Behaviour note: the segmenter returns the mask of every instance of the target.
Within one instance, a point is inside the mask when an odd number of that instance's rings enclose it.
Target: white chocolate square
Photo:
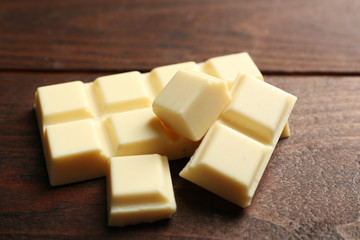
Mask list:
[[[146,154],[157,153],[161,154],[165,151],[169,144],[169,141],[161,123],[152,111],[152,108],[145,108],[119,113],[109,116],[105,123],[113,145],[115,152],[114,156],[119,156],[141,154]]]
[[[104,153],[102,144],[99,137],[99,128],[93,120],[89,119],[83,119],[85,120],[80,120],[48,126],[45,130],[44,141],[45,155],[50,182],[52,186],[71,183],[104,176],[106,172],[106,168],[107,158]]]
[[[215,121],[230,101],[231,97],[228,91],[225,83],[221,80],[206,74],[199,72],[187,70],[179,70],[168,84],[155,99],[153,103],[153,111],[163,122],[177,133],[194,141],[200,140]]]
[[[261,80],[265,80],[264,79],[260,71],[250,56],[247,52],[238,53],[216,57],[209,59],[205,62],[197,64],[198,66],[203,72],[222,79],[226,81],[229,89],[230,89],[238,74],[241,73],[245,73],[253,76]],[[289,125],[287,122],[281,134],[280,138],[285,138],[290,136],[290,130]]]
[[[168,161],[166,157],[155,154],[143,155],[119,157],[114,157],[110,159],[108,168],[107,181],[108,203],[108,220],[110,226],[122,226],[131,224],[135,224],[143,222],[151,222],[170,217],[176,210],[176,206]]]
[[[36,93],[35,100],[35,108],[40,126],[51,124],[59,123],[69,121],[77,120],[87,118],[92,118],[94,115],[89,105],[85,92],[83,83],[79,81],[64,83],[41,87],[38,88]]]
[[[262,174],[263,169],[262,166],[267,164],[273,149],[272,147],[264,145],[231,128],[228,127],[217,121],[209,131],[185,168],[180,172],[180,176],[242,207],[247,207],[250,203],[258,183],[257,176]]]
[[[105,76],[97,78],[94,82],[94,86],[97,94],[98,94],[97,98],[100,104],[102,105],[101,108],[105,113],[111,113],[147,107],[151,107],[151,101],[148,95],[142,82],[142,77],[140,73],[136,71],[132,71],[134,72],[130,72]]]
[[[155,92],[155,96],[163,89],[174,76],[177,71],[182,70],[198,70],[198,68],[195,62],[183,62],[185,63],[180,63],[163,66],[155,68],[150,72],[149,80],[150,80],[152,85]]]
[[[296,98],[280,89],[264,82],[247,74],[239,74],[231,89],[232,101],[222,114],[221,119],[240,131],[265,144],[275,145],[288,119],[284,117],[289,115],[296,100]]]
[[[263,76],[247,52],[232,54],[228,55],[211,58],[201,65],[203,71],[206,73],[222,79],[226,81],[230,88],[239,72],[243,72],[254,76],[259,79],[263,80]]]

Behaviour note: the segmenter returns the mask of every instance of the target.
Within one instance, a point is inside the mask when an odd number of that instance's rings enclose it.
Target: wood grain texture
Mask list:
[[[108,0],[53,1],[1,0],[0,5],[0,70],[90,70],[94,71],[111,70],[118,71],[138,69],[147,70],[157,66],[191,60],[202,61],[211,57],[232,53],[246,51],[250,52],[262,71],[273,72],[360,73],[360,14],[360,2],[356,0],[331,1],[325,0],[306,1],[300,0],[285,1],[279,0],[264,0],[248,1],[244,0],[206,1],[181,0],[171,1],[162,0],[140,1],[126,0],[122,1]]]
[[[108,227],[106,220],[106,191],[104,178],[58,187],[51,187],[49,184],[39,135],[33,110],[34,92],[38,86],[75,80],[91,81],[100,74],[54,73],[28,73],[2,72],[0,78],[0,239],[129,239],[358,239],[359,235],[360,187],[360,77],[347,77],[265,76],[267,81],[297,96],[298,100],[290,118],[292,136],[279,142],[262,179],[251,206],[245,209],[241,209],[179,177],[178,173],[186,163],[187,159],[174,161],[170,164],[178,210],[172,219],[149,224],[143,224],[121,228]]]

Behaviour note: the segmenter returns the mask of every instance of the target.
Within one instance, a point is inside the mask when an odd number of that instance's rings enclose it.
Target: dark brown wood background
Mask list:
[[[309,1],[254,0],[197,1],[189,0],[118,1],[84,0],[80,1],[0,0],[0,239],[299,239],[360,239],[360,0],[320,0]],[[297,96],[298,101],[290,118],[292,136],[279,142],[261,181],[251,206],[244,210],[178,177],[178,173],[186,163],[187,159],[170,162],[178,210],[171,220],[120,228],[107,227],[105,178],[59,187],[49,186],[40,138],[33,109],[34,93],[39,86],[76,80],[91,81],[98,76],[131,70],[147,71],[157,66],[192,60],[199,62],[211,57],[247,50],[265,75],[265,80]]]

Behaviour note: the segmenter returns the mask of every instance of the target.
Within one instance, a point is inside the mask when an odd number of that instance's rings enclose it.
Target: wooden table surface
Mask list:
[[[166,0],[146,1],[84,0],[80,1],[12,0],[0,0],[0,239],[360,239],[360,13],[360,0],[338,0],[290,1],[270,0],[242,1],[230,0],[220,1]],[[243,51],[248,51],[265,76],[265,80],[297,96],[298,100],[290,118],[292,135],[289,139],[280,140],[264,174],[250,207],[242,209],[182,179],[177,175],[189,159],[172,161],[170,165],[178,209],[173,218],[154,223],[118,228],[107,226],[105,178],[58,187],[50,187],[33,107],[35,89],[40,86],[76,80],[89,82],[102,75],[133,70],[148,71],[156,66],[192,60],[199,62],[208,58]]]

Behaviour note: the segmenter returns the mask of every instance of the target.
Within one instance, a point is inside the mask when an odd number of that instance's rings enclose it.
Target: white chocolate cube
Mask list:
[[[205,63],[202,64],[202,70],[206,73],[225,80],[228,84],[230,88],[232,84],[239,72],[243,72],[254,76],[259,79],[263,80],[263,76],[247,52],[242,53],[233,54],[222,56],[216,57],[208,59]]]
[[[35,108],[40,128],[44,130],[43,127],[45,125],[58,123],[88,118],[92,118],[94,115],[89,105],[86,95],[83,82],[78,81],[64,83],[41,87],[38,88],[35,97]]]
[[[155,68],[150,72],[149,80],[150,80],[153,87],[153,91],[155,92],[155,96],[164,88],[179,70],[198,70],[198,68],[195,62],[183,62],[185,63],[180,63],[163,66]]]
[[[44,141],[44,148],[46,161],[50,183],[54,186],[76,182],[104,176],[106,172],[106,168],[107,158],[103,149],[103,145],[100,141],[99,132],[99,128],[93,120],[89,119],[83,119],[85,120],[80,120],[48,126],[45,130]]]
[[[246,207],[250,204],[258,182],[257,179],[258,174],[262,175],[262,166],[267,163],[272,152],[272,147],[264,145],[218,122],[216,122],[206,135],[199,147],[186,166],[180,173],[180,176],[242,207]]]
[[[177,133],[194,141],[199,141],[219,116],[230,101],[231,97],[228,91],[225,83],[221,80],[204,73],[187,70],[179,70],[172,79],[159,95],[155,99],[153,103],[153,111],[163,122]]]
[[[142,82],[142,77],[140,73],[136,71],[132,71],[134,72],[130,72],[106,76],[97,78],[94,82],[94,86],[97,94],[98,94],[97,98],[104,113],[111,113],[130,110],[147,107],[151,107],[151,101],[148,95]]]
[[[151,222],[171,217],[176,210],[176,206],[170,173],[168,161],[166,157],[155,154],[150,155],[143,155],[119,157],[110,158],[107,177],[108,207],[108,221],[110,226],[122,226],[131,224],[135,224],[143,222]]]
[[[222,114],[221,119],[240,131],[265,144],[275,145],[287,121],[287,117],[283,117],[289,115],[296,100],[296,98],[280,89],[255,78],[247,74],[239,74],[231,89],[232,101]]]

